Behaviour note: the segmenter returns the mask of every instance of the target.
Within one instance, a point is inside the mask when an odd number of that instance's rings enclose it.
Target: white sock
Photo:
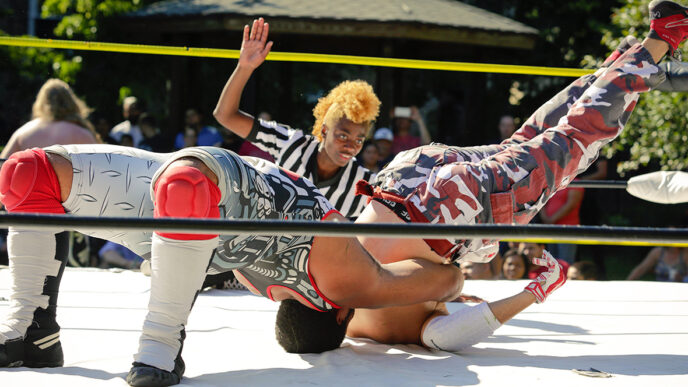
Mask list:
[[[423,344],[428,347],[446,351],[455,352],[460,351],[477,343],[490,336],[501,324],[495,317],[486,302],[473,306],[463,305],[463,308],[449,315],[438,316],[434,318],[426,325],[421,337]]]
[[[167,238],[154,234],[152,240],[151,265],[151,288],[148,314],[144,323],[138,352],[134,357],[135,361],[169,371],[174,370],[174,361],[181,348],[181,331],[186,323],[196,296],[202,285],[212,254],[218,243],[218,237],[208,240],[178,240]]]
[[[47,276],[57,276],[61,265],[60,261],[54,259],[56,250],[55,241],[55,232],[19,229],[11,226],[8,233],[8,254],[10,265],[11,282],[10,287],[10,307],[5,317],[4,322],[0,323],[0,345],[8,340],[25,337],[28,327],[32,324],[36,308],[47,308],[49,303],[49,296],[42,294]]]

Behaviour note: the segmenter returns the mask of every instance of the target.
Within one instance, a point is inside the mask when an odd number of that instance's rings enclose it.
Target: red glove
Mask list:
[[[539,274],[533,281],[525,287],[525,290],[533,294],[536,298],[536,303],[542,303],[555,290],[562,286],[566,281],[566,276],[560,264],[552,256],[549,252],[544,251],[542,258],[533,258],[532,260],[534,264],[547,267],[547,271]]]

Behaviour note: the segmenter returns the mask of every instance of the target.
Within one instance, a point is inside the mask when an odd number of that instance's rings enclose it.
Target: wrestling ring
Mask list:
[[[347,339],[340,349],[317,355],[287,354],[274,339],[274,319],[278,304],[244,291],[216,290],[200,294],[189,320],[184,352],[188,367],[180,386],[273,385],[373,386],[382,385],[415,386],[475,385],[564,386],[596,385],[613,386],[688,386],[688,288],[685,284],[629,281],[570,281],[543,304],[531,306],[494,333],[488,340],[460,353],[434,351],[415,345],[386,345],[367,340]],[[58,315],[65,355],[65,367],[36,369],[22,368],[0,369],[1,386],[124,386],[147,308],[150,279],[134,271],[67,268],[62,282]],[[39,229],[65,228],[143,230],[226,233],[309,234],[338,236],[371,235],[390,237],[410,235],[429,238],[456,237],[566,243],[688,247],[688,230],[626,227],[478,225],[470,226],[432,225],[369,225],[305,222],[258,222],[234,220],[146,219],[1,214],[0,227],[17,226]],[[493,301],[521,290],[529,280],[467,281],[463,291]],[[47,45],[75,49],[96,49],[103,47],[122,52],[134,45],[104,46],[88,42],[65,42],[1,37],[0,44]],[[0,314],[9,311],[10,270],[0,267]],[[184,49],[180,52],[230,57],[233,53]],[[625,188],[625,182],[589,183],[597,188]],[[548,68],[546,75],[579,75],[586,72],[555,74]],[[519,69],[505,67],[486,71],[505,72]],[[464,67],[449,71],[482,71]],[[451,313],[463,305],[448,304]],[[182,55],[169,48],[167,55]]]

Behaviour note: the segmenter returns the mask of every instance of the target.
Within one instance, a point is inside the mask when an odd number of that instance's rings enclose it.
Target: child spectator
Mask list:
[[[572,280],[599,280],[599,275],[597,267],[593,262],[587,261],[579,261],[570,266],[567,275],[567,279]]]
[[[364,167],[365,167],[372,172],[375,173],[379,172],[380,168],[379,164],[380,156],[377,145],[373,142],[366,142],[363,146],[362,150],[360,154],[361,161]]]
[[[512,249],[507,251],[504,255],[502,269],[502,278],[511,280],[528,278],[528,275],[530,268],[529,260],[526,256],[515,249]]]
[[[185,114],[185,130],[177,135],[175,142],[175,148],[178,149],[191,146],[221,146],[223,142],[223,138],[217,128],[202,124],[203,116],[197,108],[189,108]],[[194,132],[195,138],[195,142],[191,142],[193,138],[189,132],[190,130]]]

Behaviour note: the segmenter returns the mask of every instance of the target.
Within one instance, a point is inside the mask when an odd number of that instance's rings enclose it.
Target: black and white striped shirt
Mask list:
[[[273,157],[278,165],[312,181],[333,206],[346,217],[357,217],[365,206],[367,199],[364,195],[355,196],[355,190],[356,182],[362,179],[369,181],[374,180],[374,174],[360,164],[355,158],[351,159],[345,167],[340,168],[336,175],[326,181],[319,181],[317,174],[317,158],[318,148],[320,143],[317,138],[302,131],[273,121],[264,121],[256,118],[252,129],[246,139]]]

